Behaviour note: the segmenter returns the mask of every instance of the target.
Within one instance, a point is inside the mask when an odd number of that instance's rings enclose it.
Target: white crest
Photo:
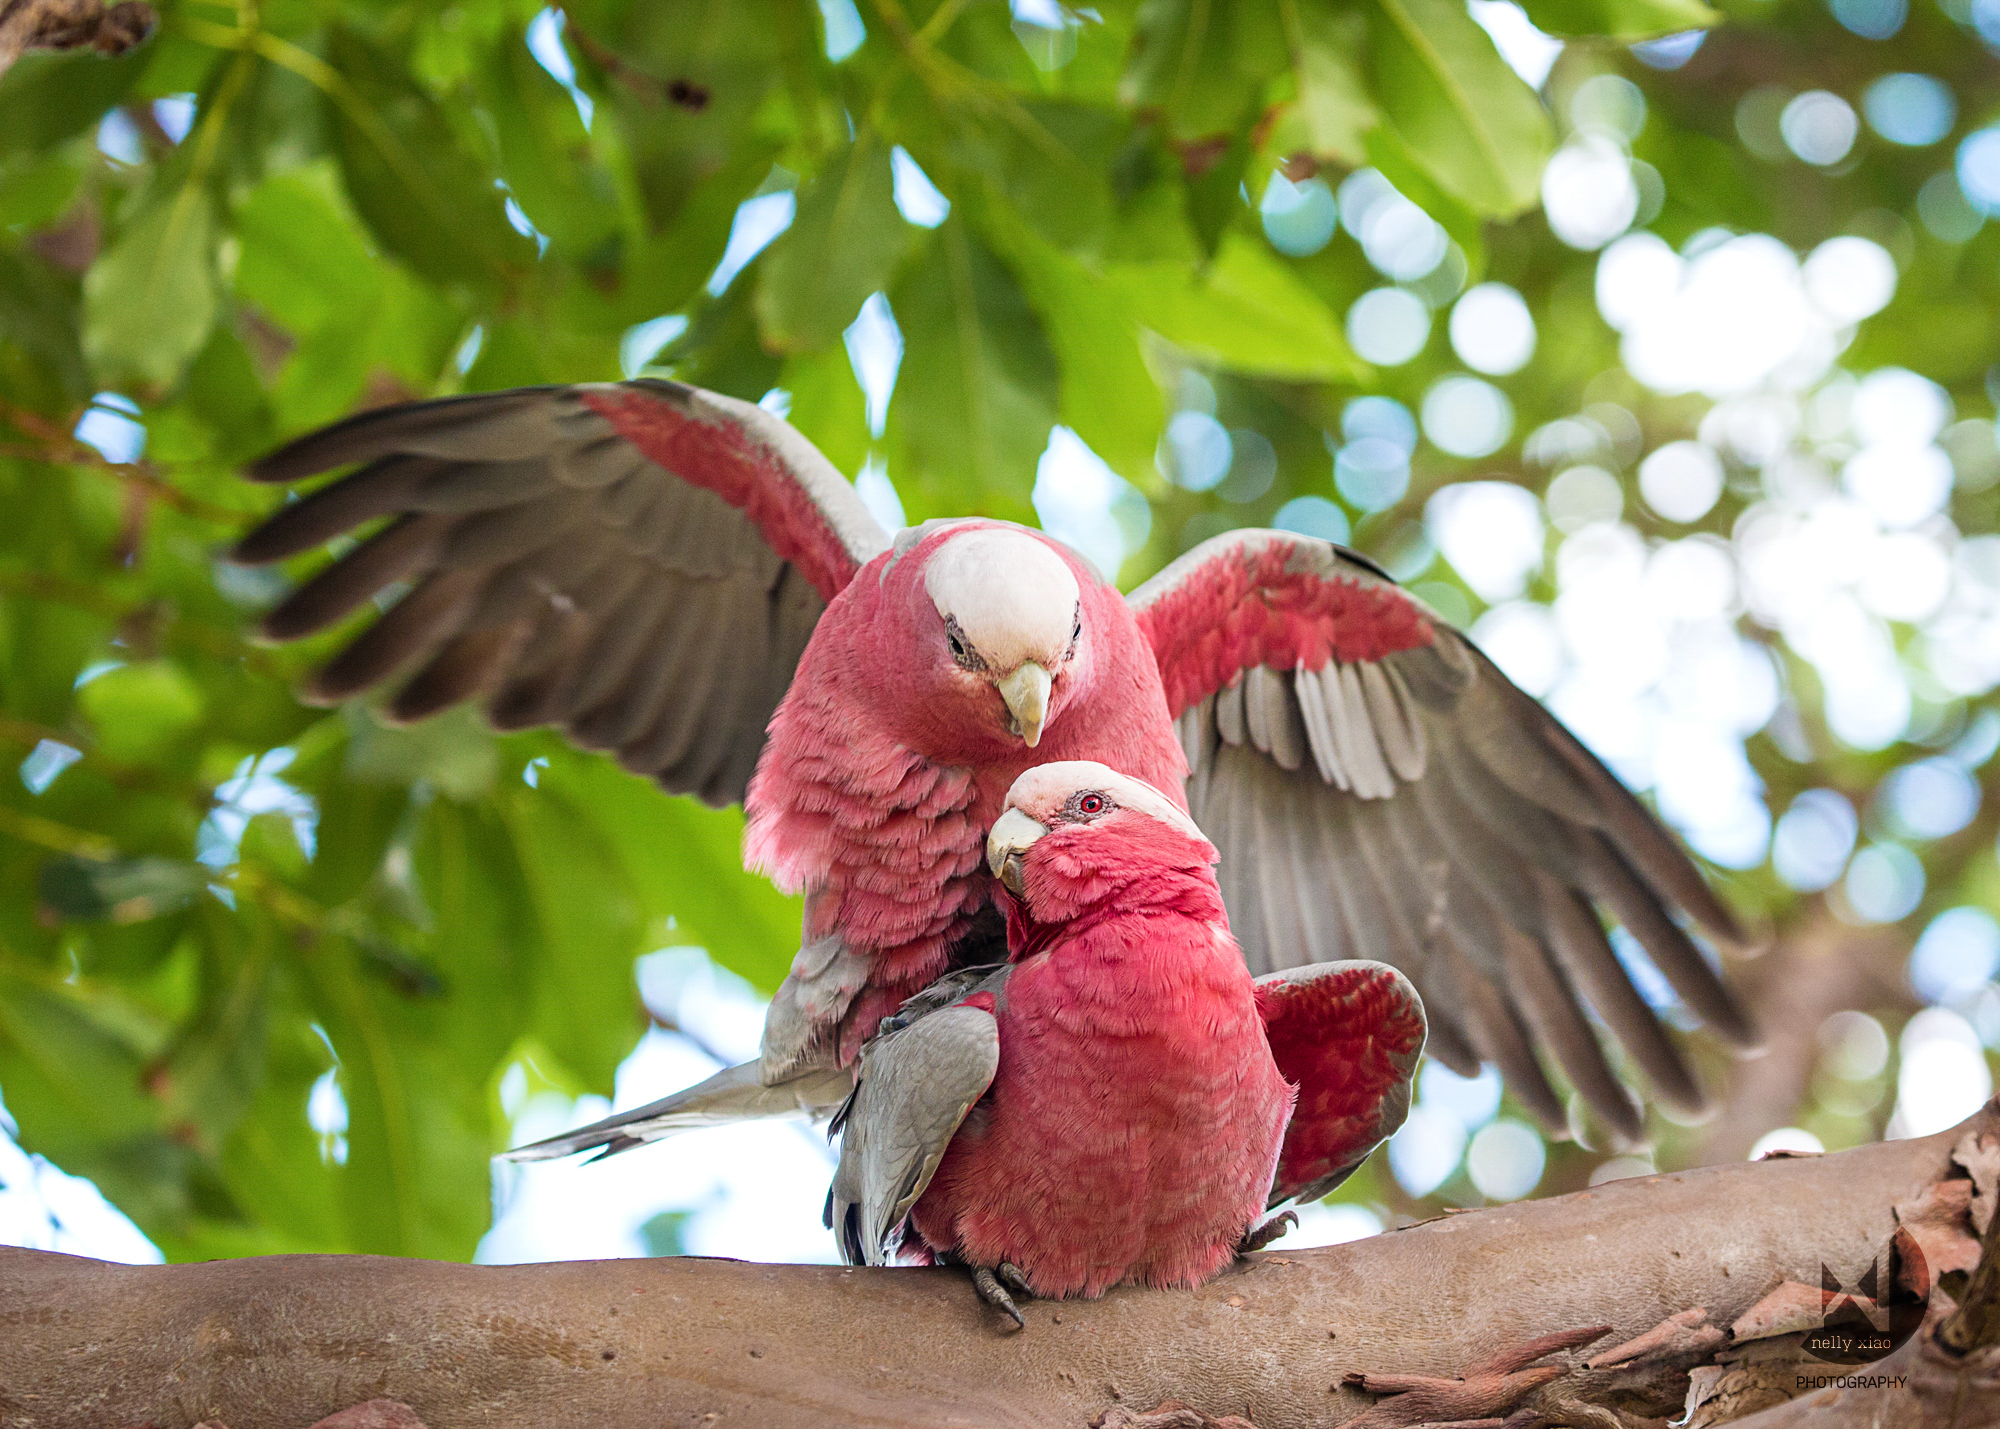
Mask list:
[[[954,534],[934,551],[925,570],[925,587],[941,617],[955,620],[960,631],[992,669],[1006,674],[1030,659],[1053,671],[1068,651],[1080,600],[1079,584],[1066,562],[1047,544],[1024,531],[999,527],[980,527]]]
[[[1009,790],[1005,804],[1045,823],[1062,807],[1073,793],[1089,789],[1108,795],[1118,806],[1135,810],[1183,832],[1192,839],[1208,842],[1192,819],[1153,785],[1093,761],[1058,761],[1032,767],[1020,775]]]

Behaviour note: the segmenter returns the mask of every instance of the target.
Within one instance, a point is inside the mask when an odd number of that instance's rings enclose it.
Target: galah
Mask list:
[[[388,518],[266,616],[267,635],[292,640],[327,628],[399,585],[408,591],[314,677],[307,697],[336,702],[406,675],[386,712],[407,721],[477,698],[498,729],[553,725],[673,791],[747,807],[747,859],[805,897],[803,944],[772,1006],[755,1080],[725,1072],[718,1105],[677,1104],[696,1119],[844,1096],[859,1049],[885,1016],[950,969],[999,961],[1005,940],[982,844],[1015,777],[1039,762],[1093,758],[1152,784],[1188,810],[1220,850],[1223,897],[1252,972],[1358,957],[1401,967],[1426,999],[1432,1054],[1465,1075],[1495,1062],[1526,1105],[1553,1126],[1566,1116],[1537,1048],[1626,1136],[1641,1120],[1593,1031],[1579,991],[1667,1101],[1698,1108],[1702,1091],[1613,952],[1603,916],[1622,921],[1692,1011],[1739,1045],[1756,1033],[1680,920],[1727,944],[1743,934],[1682,849],[1597,760],[1454,629],[1363,557],[1307,535],[1245,529],[1197,545],[1126,599],[1080,556],[1040,533],[985,519],[935,522],[889,536],[847,481],[786,422],[748,403],[676,384],[647,380],[509,391],[376,409],[305,437],[253,466],[253,479],[285,483],[358,461],[361,468],[282,508],[237,547],[239,561],[274,562]]]
[[[855,1091],[835,1122],[845,1133],[826,1215],[850,1264],[947,1263],[968,1266],[982,1295],[1021,1322],[1009,1288],[1043,1297],[1096,1296],[1117,1283],[1192,1288],[1215,1276],[1245,1246],[1269,1207],[1325,1195],[1404,1121],[1424,1036],[1424,1010],[1407,979],[1381,962],[1343,962],[1292,968],[1253,981],[1229,928],[1213,867],[1217,852],[1177,803],[1150,785],[1087,761],[1034,767],[1015,782],[987,843],[988,862],[1011,893],[1006,964],[949,978],[900,1014],[861,1054]]]

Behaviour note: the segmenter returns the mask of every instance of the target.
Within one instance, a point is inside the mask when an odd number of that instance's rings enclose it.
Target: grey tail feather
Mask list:
[[[593,1161],[687,1130],[748,1120],[804,1115],[816,1118],[827,1114],[845,1100],[852,1086],[851,1072],[815,1068],[777,1085],[766,1086],[761,1079],[759,1063],[754,1061],[726,1068],[700,1083],[646,1105],[569,1132],[501,1153],[504,1159],[517,1162],[554,1159],[584,1151],[599,1151]]]

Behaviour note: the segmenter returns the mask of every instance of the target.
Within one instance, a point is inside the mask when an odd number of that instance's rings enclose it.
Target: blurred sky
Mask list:
[[[1663,198],[1660,175],[1629,152],[1648,120],[1645,97],[1629,80],[1603,74],[1578,88],[1541,190],[1551,230],[1570,247],[1597,252],[1596,301],[1632,377],[1659,394],[1698,394],[1712,403],[1694,436],[1649,447],[1632,413],[1606,402],[1524,433],[1495,378],[1531,364],[1540,335],[1522,297],[1499,282],[1463,287],[1464,263],[1442,228],[1371,169],[1330,186],[1275,177],[1256,202],[1271,243],[1292,255],[1355,243],[1382,279],[1345,314],[1349,341],[1368,361],[1389,369],[1414,359],[1439,324],[1465,370],[1440,377],[1413,411],[1384,396],[1356,398],[1329,434],[1325,489],[1281,507],[1278,525],[1345,540],[1351,517],[1401,501],[1422,442],[1457,458],[1516,452],[1542,485],[1467,480],[1437,491],[1424,510],[1425,543],[1397,572],[1552,709],[1712,862],[1741,870],[1766,864],[1793,889],[1827,889],[1836,914],[1856,924],[1898,922],[1922,899],[1925,872],[1913,849],[1970,823],[1981,800],[1975,773],[2000,745],[2000,718],[1962,711],[2000,681],[2000,535],[1959,533],[1946,513],[1951,493],[2000,483],[1994,423],[1956,413],[1944,389],[1904,369],[1846,371],[1838,361],[1856,326],[1889,304],[1899,279],[1893,255],[1866,237],[1838,236],[1803,254],[1762,233],[1699,232],[1676,250],[1643,229]],[[766,1260],[832,1260],[820,1213],[833,1156],[818,1129],[787,1123],[698,1132],[597,1165],[539,1164],[495,1170],[496,1221],[478,1253],[487,1262],[688,1252]],[[1839,1012],[1821,1029],[1821,1100],[1858,1115],[1892,1103],[1891,1137],[1948,1127],[1991,1093],[1985,1048],[2000,1045],[2000,923],[1968,906],[1937,916],[1911,955],[1909,982],[1928,1007],[1894,1036],[1864,1012]],[[1887,46],[1883,74],[1854,106],[1822,90],[1737,113],[1742,142],[1827,168],[1844,161],[1865,127],[1894,145],[1941,148],[1919,215],[1939,240],[1962,243],[2000,209],[2000,125],[1948,145],[1957,99],[1939,79],[1894,71]],[[502,1086],[519,1142],[654,1099],[755,1054],[763,1003],[696,949],[668,949],[641,961],[640,992],[674,1032],[652,1030],[620,1070],[614,1102],[533,1092],[525,1066]],[[1426,1195],[1462,1169],[1479,1196],[1502,1201],[1534,1193],[1545,1162],[1540,1134],[1502,1115],[1497,1078],[1462,1079],[1432,1064],[1388,1164],[1405,1191]],[[1858,752],[1907,741],[1929,750],[1890,775],[1869,808],[1820,788],[1773,809],[1743,750],[1752,733],[1808,753],[1771,641],[1781,641],[1816,670],[1833,736]],[[0,1241],[136,1261],[159,1254],[92,1186],[20,1151],[0,1111]],[[1033,501],[1044,526],[1112,573],[1149,538],[1151,506],[1069,430],[1057,428],[1039,467]],[[1276,461],[1265,438],[1217,423],[1213,390],[1197,375],[1183,381],[1158,459],[1168,481],[1247,502],[1269,490]],[[200,854],[225,860],[249,813],[278,808],[309,824],[271,755],[222,790]],[[902,353],[893,311],[878,293],[848,332],[848,349],[879,435]],[[1507,0],[1470,0],[1511,65],[1539,88],[1560,48]],[[792,195],[774,192],[745,203],[710,289],[718,292],[792,220]],[[1382,1228],[1379,1207],[1311,1207],[1290,1246],[1350,1239]],[[77,431],[117,461],[136,455],[145,433],[108,393]],[[910,222],[934,227],[950,206],[905,152],[894,154],[895,199]],[[1652,531],[1689,527],[1732,490],[1748,497],[1731,534],[1643,535],[1626,503],[1634,485]],[[304,1108],[330,1158],[344,1154],[345,1110],[331,1072]],[[591,117],[561,49],[558,12],[530,27],[529,47]],[[629,332],[623,358],[636,376],[687,323],[670,314]],[[891,476],[873,462],[855,475],[864,499],[887,525],[903,521]],[[1888,39],[1894,5],[1844,0],[1832,9],[1856,33]],[[1043,43],[1066,22],[1048,0],[1016,0],[1023,43]],[[835,57],[859,43],[861,19],[849,0],[821,0]],[[18,777],[39,794],[74,753],[50,744],[23,761]],[[1684,64],[1702,40],[1688,35],[1638,47],[1655,69]],[[1671,991],[1627,945],[1642,992],[1675,1018]],[[109,153],[138,142],[121,114],[99,134]],[[1784,1127],[1758,1146],[1817,1149],[1811,1133]],[[1596,1179],[1650,1170],[1644,1158],[1613,1157]],[[1549,573],[1554,600],[1529,599],[1530,578]],[[1477,601],[1433,577],[1445,562]],[[158,113],[169,130],[186,115],[168,99]]]

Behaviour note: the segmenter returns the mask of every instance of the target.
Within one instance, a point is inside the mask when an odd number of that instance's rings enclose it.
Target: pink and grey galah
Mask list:
[[[554,725],[671,790],[747,807],[747,859],[806,898],[802,946],[769,1014],[760,1064],[676,1106],[695,1120],[838,1103],[880,1021],[951,969],[1000,961],[1005,927],[982,846],[1016,777],[1041,762],[1094,759],[1151,784],[1187,810],[1221,852],[1221,894],[1252,973],[1358,957],[1402,968],[1425,998],[1432,1055],[1463,1074],[1496,1063],[1526,1107],[1554,1126],[1566,1119],[1543,1056],[1623,1135],[1637,1136],[1641,1117],[1594,1031],[1585,1000],[1665,1101],[1694,1109],[1703,1095],[1683,1056],[1614,954],[1604,919],[1621,922],[1691,1010],[1730,1042],[1751,1044],[1756,1032],[1683,924],[1732,944],[1742,930],[1668,833],[1593,756],[1459,633],[1361,556],[1307,535],[1245,529],[1196,546],[1127,597],[1057,540],[996,520],[935,521],[891,537],[822,454],[780,418],[739,400],[671,383],[646,381],[513,390],[374,410],[302,438],[252,467],[254,479],[286,483],[358,461],[358,469],[283,507],[237,548],[238,560],[265,563],[301,554],[378,517],[387,523],[295,590],[264,622],[279,640],[322,631],[400,582],[408,592],[316,675],[308,697],[337,702],[406,675],[386,709],[406,721],[476,698],[496,728]]]
[[[1043,1297],[1096,1296],[1118,1283],[1192,1288],[1213,1277],[1246,1247],[1268,1208],[1326,1195],[1404,1120],[1425,1031],[1421,1004],[1406,978],[1378,961],[1317,964],[1252,979],[1230,930],[1213,867],[1217,851],[1175,801],[1145,782],[1084,761],[1039,765],[1016,780],[987,842],[988,864],[1010,891],[1007,963],[953,974],[907,1006],[860,1054],[856,1088],[834,1123],[845,1131],[826,1216],[852,1264],[939,1263],[966,1265],[983,1296],[1022,1324],[1011,1290]]]

